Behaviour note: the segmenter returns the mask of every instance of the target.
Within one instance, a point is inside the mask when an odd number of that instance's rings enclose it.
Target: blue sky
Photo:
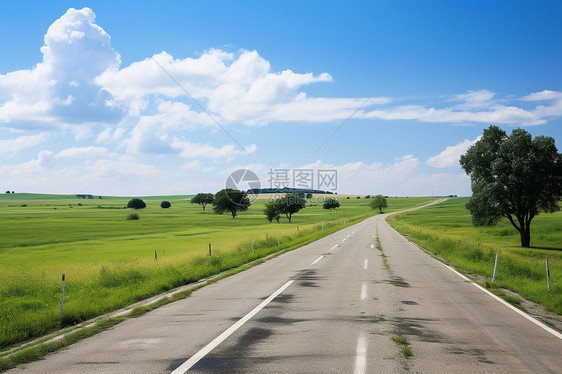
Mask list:
[[[267,187],[269,169],[338,170],[337,193],[403,195],[470,194],[470,182],[457,163],[459,157],[491,123],[510,131],[521,126],[534,135],[554,136],[559,148],[562,131],[562,6],[560,2],[479,1],[445,2],[364,1],[204,2],[163,1],[159,2],[59,1],[55,3],[23,1],[0,3],[0,188],[17,192],[80,193],[119,195],[177,194],[220,190],[231,171],[246,167],[256,172]]]

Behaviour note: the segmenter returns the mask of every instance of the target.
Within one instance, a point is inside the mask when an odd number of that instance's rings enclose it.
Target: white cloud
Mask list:
[[[126,130],[123,128],[117,128],[115,129],[107,127],[99,134],[96,140],[97,143],[107,143],[116,142],[122,139],[125,134]]]
[[[28,128],[32,126],[52,127],[67,124],[106,122],[113,122],[121,119],[122,113],[105,104],[110,98],[109,94],[92,80],[107,69],[119,69],[120,57],[111,47],[110,37],[102,28],[95,24],[95,14],[88,8],[78,10],[71,8],[50,26],[44,38],[44,45],[41,49],[43,60],[30,70],[22,70],[0,75],[0,123],[13,128]]]
[[[328,164],[321,161],[302,166],[305,169],[312,169],[316,172],[320,170],[337,170],[338,185],[336,190],[340,194],[379,194],[394,196],[416,196],[447,195],[451,194],[470,195],[470,179],[463,173],[441,173],[435,174],[424,171],[421,163],[418,158],[412,155],[406,155],[391,162],[382,162],[366,163],[361,161],[348,163],[340,165]]]
[[[217,159],[226,158],[238,155],[255,152],[257,150],[257,146],[253,144],[245,148],[246,152],[233,145],[225,145],[219,148],[206,144],[205,145],[176,139],[174,139],[170,145],[173,149],[178,151],[180,156],[188,158],[196,158],[201,157],[206,158]]]
[[[0,140],[0,154],[8,154],[13,155],[17,154],[20,150],[34,146],[38,144],[42,143],[48,139],[48,134],[44,132],[34,135],[29,135],[23,136],[13,139]]]
[[[442,152],[435,156],[430,157],[426,162],[427,165],[437,168],[444,168],[456,166],[459,166],[459,161],[461,155],[465,154],[469,147],[476,143],[481,137],[480,136],[473,140],[466,139],[456,145],[452,146],[447,146]]]
[[[55,158],[88,158],[95,157],[104,156],[108,154],[108,149],[104,147],[98,147],[91,146],[87,147],[72,147],[61,151],[55,155]]]

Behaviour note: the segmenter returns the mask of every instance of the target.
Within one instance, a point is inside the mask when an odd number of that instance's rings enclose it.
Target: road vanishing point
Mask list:
[[[385,222],[386,215],[377,215],[319,240],[198,290],[189,297],[161,307],[137,318],[131,318],[99,334],[81,341],[42,360],[20,366],[7,373],[121,373],[355,373],[562,373],[562,336],[493,296],[426,253],[399,234]],[[409,347],[412,355],[407,359],[402,350]],[[382,253],[377,247],[377,235],[382,246]]]

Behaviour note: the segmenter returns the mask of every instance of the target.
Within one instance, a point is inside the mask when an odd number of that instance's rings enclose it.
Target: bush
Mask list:
[[[162,209],[163,208],[169,208],[171,207],[171,203],[168,201],[162,201],[160,205]]]
[[[138,198],[134,198],[130,200],[127,205],[128,208],[137,209],[142,209],[146,207],[146,205],[144,201]]]
[[[139,220],[140,216],[136,213],[130,213],[127,217],[126,219],[129,220]]]

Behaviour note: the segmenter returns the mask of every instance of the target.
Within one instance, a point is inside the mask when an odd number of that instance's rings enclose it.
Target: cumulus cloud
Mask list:
[[[89,7],[79,10],[71,8],[49,27],[44,38],[44,45],[41,49],[43,60],[32,69],[15,71],[0,76],[0,123],[12,128],[49,127],[65,124],[115,122],[122,118],[122,113],[110,105],[111,95],[93,80],[107,69],[118,70],[120,63],[120,55],[112,49],[110,37],[102,28],[95,23],[95,15]]]
[[[44,132],[34,135],[28,135],[19,137],[14,139],[10,139],[0,140],[0,154],[6,154],[13,155],[17,154],[20,150],[34,146],[38,144],[42,143],[48,139],[48,134]]]
[[[480,136],[473,140],[466,139],[456,145],[452,146],[447,146],[442,152],[437,155],[431,157],[426,161],[426,165],[431,166],[437,168],[444,168],[456,166],[459,166],[459,161],[461,155],[465,154],[469,147],[476,143],[481,137]]]

